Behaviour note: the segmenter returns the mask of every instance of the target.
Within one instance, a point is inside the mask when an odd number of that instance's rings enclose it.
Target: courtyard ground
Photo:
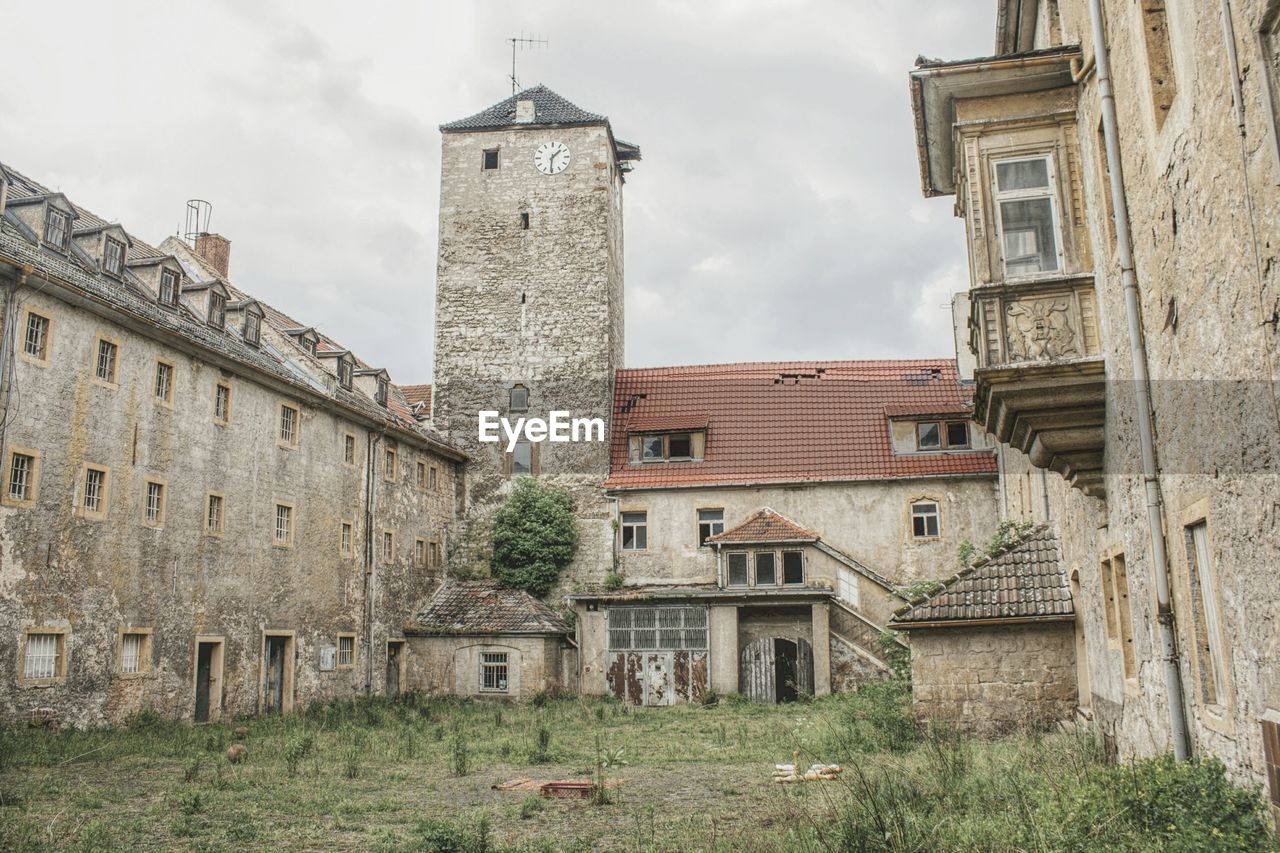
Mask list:
[[[771,708],[729,700],[710,707],[632,708],[610,701],[555,697],[521,706],[417,697],[338,703],[279,718],[194,726],[142,716],[116,731],[59,732],[17,727],[0,733],[0,849],[390,850],[754,850],[886,849],[898,850],[1251,849],[1273,845],[1258,793],[1227,786],[1216,763],[1182,768],[1163,761],[1105,767],[1090,738],[1080,733],[1020,734],[996,741],[977,741],[946,732],[918,732],[905,714],[905,692],[888,684],[859,694]],[[528,790],[494,790],[508,780],[597,779],[603,775],[607,801],[547,800]],[[846,768],[841,781],[782,785],[769,780],[774,763],[791,762],[798,751],[800,763],[839,762]],[[237,741],[248,749],[243,763],[231,764],[225,753]]]

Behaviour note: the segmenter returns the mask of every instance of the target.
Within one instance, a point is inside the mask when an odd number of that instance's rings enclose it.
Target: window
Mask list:
[[[224,528],[223,514],[224,500],[222,495],[210,493],[207,497],[207,506],[205,524],[205,535],[217,536],[222,535]]]
[[[38,458],[34,451],[24,451],[11,448],[7,470],[7,481],[4,494],[8,503],[27,504],[35,501]]]
[[[782,555],[783,565],[783,584],[788,585],[803,585],[805,581],[804,562],[803,551],[784,551]]]
[[[174,365],[158,360],[156,367],[154,390],[154,395],[157,400],[167,403],[172,403]]]
[[[229,422],[231,391],[230,386],[224,383],[218,383],[215,387],[215,405],[214,418],[216,422],[224,425]]]
[[[101,517],[105,516],[108,500],[108,470],[101,467],[86,465],[84,470],[83,485],[80,504],[81,514],[92,517]]]
[[[260,339],[260,332],[261,318],[256,314],[251,311],[246,311],[243,330],[243,338],[245,342],[253,346],[258,346]]]
[[[642,551],[647,549],[647,513],[643,511],[622,512],[621,523],[622,547],[623,551]]]
[[[911,504],[912,537],[918,539],[935,538],[939,536],[940,526],[940,520],[939,505],[932,501],[918,501]]]
[[[382,561],[389,562],[393,561],[395,556],[394,535],[393,531],[384,531],[382,535]]]
[[[354,664],[355,636],[351,634],[341,634],[337,636],[336,661],[337,668],[352,668]]]
[[[376,402],[380,405],[384,407],[388,405],[389,397],[389,381],[385,378],[379,377],[377,381],[376,390]]]
[[[27,320],[23,346],[23,354],[39,362],[46,362],[48,357],[49,334],[51,322],[48,317],[29,311],[27,315]]]
[[[938,422],[923,422],[917,424],[917,448],[921,450],[940,449],[942,445],[939,426]]]
[[[66,248],[70,232],[70,215],[50,205],[47,208],[45,226],[45,242],[58,248],[62,249]]]
[[[436,568],[440,567],[442,563],[441,556],[441,547],[439,542],[431,540],[428,544],[428,568]]]
[[[384,479],[389,482],[395,482],[397,474],[397,452],[395,448],[387,447],[384,451],[384,464],[383,469]]]
[[[838,597],[856,609],[860,608],[860,590],[858,579],[853,572],[841,567],[838,571]]]
[[[528,230],[530,226],[530,216],[528,212],[521,212],[520,217],[521,226],[522,230]]]
[[[509,410],[514,412],[527,410],[529,401],[529,391],[527,387],[521,384],[517,384],[509,390]]]
[[[504,693],[508,691],[508,653],[481,652],[481,664],[480,683],[482,691]]]
[[[208,324],[219,329],[225,328],[226,308],[226,299],[222,294],[215,291],[210,293],[210,298],[208,314]]]
[[[1143,19],[1143,28],[1147,57],[1147,67],[1157,130],[1161,129],[1176,97],[1176,88],[1165,0],[1145,0],[1139,5]]]
[[[705,546],[709,537],[717,535],[724,532],[724,509],[699,509],[698,514],[698,540],[700,546]]]
[[[777,585],[776,555],[772,552],[761,552],[755,553],[755,585],[770,586]]]
[[[23,680],[30,682],[51,682],[65,677],[66,664],[65,657],[65,633],[57,631],[31,631],[24,635],[25,647],[23,657]]]
[[[708,624],[706,608],[700,607],[614,607],[607,610],[608,632],[608,647],[610,651],[631,650],[704,650],[708,648],[707,640]]]
[[[145,484],[145,491],[143,519],[144,524],[155,527],[163,526],[165,510],[165,483],[158,481],[148,480]]]
[[[344,463],[350,465],[355,465],[355,454],[356,440],[354,434],[344,434],[343,453]]]
[[[293,506],[283,503],[276,503],[275,509],[274,545],[278,547],[291,547],[293,539]]]
[[[705,432],[683,432],[661,435],[630,435],[630,461],[646,463],[691,461],[702,459],[705,442]]]
[[[519,440],[516,445],[511,455],[510,463],[512,476],[533,476],[533,446],[528,440]]]
[[[298,432],[299,412],[297,408],[288,404],[281,404],[280,412],[279,435],[280,443],[290,446],[298,446]]]
[[[427,486],[428,490],[433,491],[437,490],[438,486],[438,469],[434,466],[430,466],[428,473],[428,481]]]
[[[175,270],[164,268],[161,271],[158,299],[161,304],[172,307],[177,306],[179,294],[180,274]]]
[[[1207,522],[1202,520],[1184,528],[1185,540],[1191,590],[1191,605],[1195,634],[1196,656],[1202,699],[1206,705],[1226,705],[1228,671],[1223,640],[1221,615],[1213,563],[1209,551]]]
[[[416,485],[421,489],[425,489],[427,486],[427,472],[426,464],[421,461],[416,461]]]
[[[340,552],[345,555],[350,555],[352,552],[352,541],[353,525],[349,522],[342,522],[340,530]]]
[[[1053,171],[1049,157],[1001,161],[994,164],[996,177],[995,198],[999,230],[1001,234],[1006,276],[1012,277],[1057,271],[1060,267]]]
[[[748,554],[744,552],[736,552],[727,554],[727,585],[743,587],[748,586],[750,582],[748,564]]]
[[[346,390],[351,390],[353,382],[353,363],[347,357],[339,357],[337,370],[339,383],[342,388]]]
[[[95,366],[95,375],[98,380],[111,384],[116,384],[118,352],[118,345],[105,339],[99,338]]]
[[[1126,679],[1136,679],[1137,667],[1132,625],[1132,612],[1130,606],[1125,555],[1118,553],[1102,561],[1101,570],[1108,614],[1107,623],[1108,638],[1113,646],[1117,646],[1121,650],[1123,672]]]
[[[946,423],[946,444],[948,448],[963,448],[970,446],[970,436],[968,423],[963,421],[951,421]]]
[[[427,554],[426,543],[425,539],[417,538],[414,544],[414,565],[418,567],[426,567],[427,563]]]
[[[104,243],[103,270],[108,274],[115,277],[121,277],[123,273],[125,253],[125,243],[110,237],[106,237]]]
[[[499,149],[494,148],[483,150],[482,157],[482,169],[487,171],[499,169]]]
[[[150,668],[150,633],[143,631],[124,631],[120,636],[119,671],[123,674],[138,674],[147,672]]]

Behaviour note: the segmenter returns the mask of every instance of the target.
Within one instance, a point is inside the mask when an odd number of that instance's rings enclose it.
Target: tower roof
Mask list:
[[[441,125],[441,131],[463,131],[495,129],[521,125],[575,125],[608,124],[608,117],[582,109],[545,86],[540,84],[522,91],[472,116]],[[531,119],[518,121],[515,114],[517,101],[533,101],[535,113]]]

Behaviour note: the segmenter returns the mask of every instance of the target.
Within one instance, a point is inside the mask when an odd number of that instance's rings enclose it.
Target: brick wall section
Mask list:
[[[1076,702],[1075,645],[1071,621],[1020,625],[918,630],[911,632],[914,713],[921,719],[943,721],[985,734],[996,734],[1028,725],[1037,726],[1072,718]]]

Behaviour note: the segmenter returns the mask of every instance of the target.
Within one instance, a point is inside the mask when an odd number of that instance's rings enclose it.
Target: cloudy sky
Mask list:
[[[214,202],[212,228],[233,240],[231,276],[239,286],[338,339],[403,383],[430,379],[439,178],[439,124],[471,114],[510,94],[508,37],[525,33],[549,38],[550,47],[519,55],[521,84],[544,83],[585,109],[609,115],[618,136],[642,145],[644,158],[626,185],[627,361],[629,366],[747,360],[945,356],[953,352],[946,302],[965,282],[962,230],[948,199],[925,201],[920,194],[906,76],[918,53],[951,58],[989,54],[995,37],[993,0],[545,0],[526,2],[463,0],[206,0],[200,4],[155,0],[60,3],[5,3],[5,62],[15,76],[0,92],[0,159],[153,243],[178,230],[190,196]]]

